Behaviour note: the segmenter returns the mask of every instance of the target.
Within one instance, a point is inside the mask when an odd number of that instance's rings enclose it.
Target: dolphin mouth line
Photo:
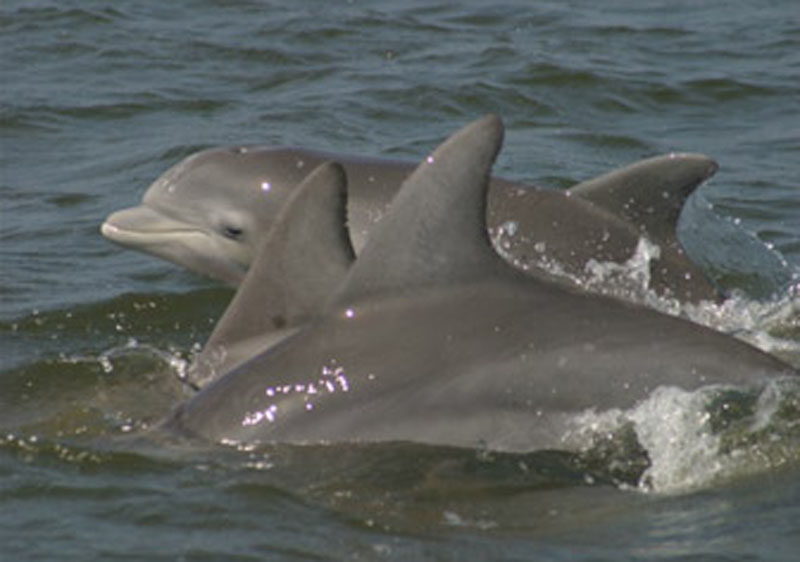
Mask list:
[[[137,230],[121,227],[107,221],[102,224],[100,229],[103,236],[115,242],[122,243],[160,243],[166,238],[191,234],[207,235],[203,230],[189,227],[185,228],[180,228]]]

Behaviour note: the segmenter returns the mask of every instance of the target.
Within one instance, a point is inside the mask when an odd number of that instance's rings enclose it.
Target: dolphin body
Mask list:
[[[183,160],[156,180],[145,193],[142,205],[112,213],[101,227],[102,234],[114,242],[161,257],[194,271],[237,287],[251,263],[258,244],[265,237],[293,189],[316,167],[327,160],[342,163],[348,178],[348,229],[356,253],[361,251],[368,236],[405,179],[416,168],[414,163],[395,160],[365,158],[299,149],[254,146],[205,150]],[[715,162],[700,154],[671,154],[642,161],[561,191],[541,189],[492,177],[488,197],[487,224],[501,253],[512,263],[538,276],[550,276],[546,264],[555,263],[565,274],[560,279],[585,279],[588,261],[624,263],[631,258],[643,236],[659,246],[660,255],[651,261],[649,287],[659,294],[686,301],[719,300],[720,294],[699,268],[687,258],[675,232],[685,199],[718,168]]]
[[[248,320],[274,323],[272,330],[256,329],[261,348],[178,407],[161,427],[181,434],[216,441],[254,444],[276,442],[296,443],[406,441],[520,452],[559,446],[575,415],[591,409],[629,408],[663,384],[690,390],[709,385],[762,385],[767,378],[797,374],[790,366],[742,342],[701,326],[638,306],[525,275],[496,255],[485,227],[485,209],[490,169],[502,143],[503,127],[499,118],[491,114],[459,131],[427,158],[407,180],[354,262],[345,226],[346,173],[335,163],[324,164],[302,183],[285,209],[215,331],[216,340],[232,347],[254,335],[247,328]],[[285,286],[285,277],[307,279],[305,286],[266,305],[268,314],[252,312],[271,285]],[[325,256],[322,273],[338,286],[325,305],[317,305],[319,256]],[[302,217],[317,226],[310,235]],[[276,261],[272,251],[286,250]]]

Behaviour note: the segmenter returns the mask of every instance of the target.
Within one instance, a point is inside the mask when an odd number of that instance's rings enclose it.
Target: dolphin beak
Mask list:
[[[144,205],[117,211],[110,215],[101,226],[102,235],[113,242],[121,245],[138,249],[159,243],[165,238],[178,234],[198,230],[182,221],[173,219]]]

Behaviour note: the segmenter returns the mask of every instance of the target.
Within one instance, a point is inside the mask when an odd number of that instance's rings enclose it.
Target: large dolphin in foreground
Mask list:
[[[414,169],[416,164],[396,160],[374,159],[291,148],[241,147],[205,150],[185,159],[163,174],[145,193],[142,205],[113,213],[100,228],[105,237],[122,245],[144,251],[235,286],[241,282],[257,247],[266,235],[292,190],[319,164],[332,160],[342,163],[348,178],[348,227],[357,254],[402,183]],[[535,274],[545,274],[542,264],[557,264],[569,278],[585,279],[588,261],[624,263],[634,254],[643,235],[659,247],[661,255],[650,262],[650,287],[659,293],[686,301],[717,300],[720,295],[698,267],[686,257],[676,235],[677,221],[686,198],[718,168],[710,158],[696,154],[672,154],[645,160],[572,187],[566,191],[538,189],[498,178],[491,179],[488,201],[487,224],[503,254],[512,263]]]
[[[215,332],[230,347],[253,336],[246,328],[249,321],[273,323],[273,330],[257,329],[260,351],[222,375],[174,411],[162,427],[182,434],[217,441],[245,443],[287,442],[292,443],[402,441],[519,451],[556,447],[577,413],[630,407],[663,384],[690,390],[711,384],[757,386],[768,378],[797,373],[786,364],[744,343],[710,329],[642,307],[526,276],[502,260],[493,249],[485,227],[485,209],[490,169],[501,146],[503,130],[500,118],[490,115],[460,130],[423,162],[403,186],[354,263],[345,230],[345,176],[338,164],[324,164],[300,186],[279,219],[289,228],[297,224],[298,232],[273,229]],[[267,305],[269,314],[252,312],[271,284],[286,285],[283,276],[309,281]],[[323,306],[316,304],[319,260],[327,255],[322,271],[339,285]],[[274,260],[269,251],[290,249],[278,259],[279,273],[264,262]],[[302,216],[318,226],[308,234]]]

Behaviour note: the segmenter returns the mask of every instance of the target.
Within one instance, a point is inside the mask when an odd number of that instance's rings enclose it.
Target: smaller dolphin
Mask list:
[[[116,243],[161,257],[191,270],[237,286],[250,265],[259,242],[263,240],[293,189],[316,167],[327,160],[341,162],[348,177],[348,227],[354,248],[358,254],[374,226],[386,212],[388,204],[416,165],[405,161],[366,158],[292,148],[241,147],[206,150],[189,157],[166,172],[145,192],[142,205],[112,213],[101,227],[102,234]],[[686,301],[718,300],[720,295],[698,267],[687,258],[675,232],[681,209],[688,196],[718,168],[710,158],[696,154],[672,154],[645,160],[575,186],[566,191],[540,189],[492,177],[488,198],[487,224],[508,261],[536,275],[548,274],[541,264],[555,262],[569,278],[583,279],[587,275],[586,266],[590,260],[624,263],[634,254],[642,236],[659,246],[660,255],[650,262],[650,287],[659,293]]]
[[[405,182],[351,267],[352,249],[345,233],[345,175],[337,164],[325,164],[300,184],[278,221],[295,233],[273,228],[215,333],[216,340],[235,347],[243,337],[249,350],[194,397],[180,405],[161,427],[168,430],[216,441],[247,443],[287,442],[291,443],[405,441],[519,452],[558,447],[577,415],[589,410],[628,409],[663,384],[692,390],[709,385],[760,386],[766,379],[797,374],[791,367],[743,342],[701,326],[641,307],[530,277],[511,267],[494,251],[486,229],[486,195],[491,167],[502,144],[503,128],[499,118],[491,114],[461,129],[427,158]],[[262,303],[271,285],[285,286],[288,277],[303,282],[276,302]],[[320,301],[328,291],[319,285],[318,267],[338,285],[323,305]],[[274,250],[285,251],[273,269]],[[319,226],[307,234],[307,221]],[[248,322],[262,323],[254,333]],[[251,312],[262,306],[265,314]]]

